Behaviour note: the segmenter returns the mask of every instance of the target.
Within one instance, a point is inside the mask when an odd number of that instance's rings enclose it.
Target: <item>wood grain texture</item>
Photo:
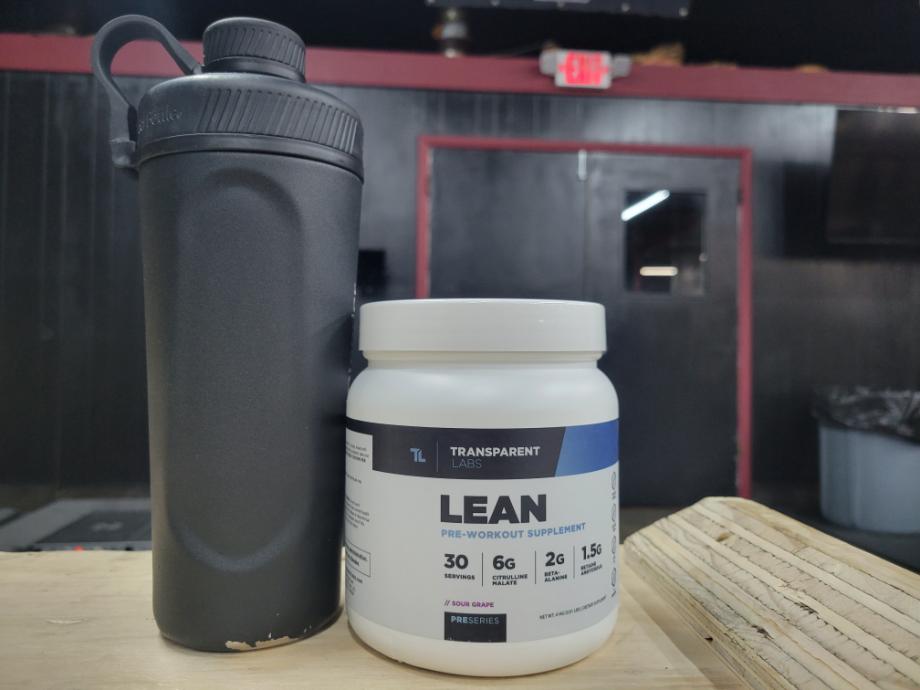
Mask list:
[[[920,688],[920,577],[749,500],[734,498],[707,498],[632,535],[624,544],[630,562],[644,580],[676,608],[738,674],[756,688]]]
[[[92,552],[0,554],[0,687],[65,689],[183,688],[281,688],[463,688],[492,686],[538,688],[739,688],[745,686],[698,635],[627,566],[623,570],[623,591],[619,620],[611,640],[593,656],[568,668],[528,677],[496,680],[450,676],[421,670],[390,661],[357,641],[342,615],[332,627],[310,639],[275,648],[235,654],[209,654],[183,649],[160,638],[152,617],[150,553]]]

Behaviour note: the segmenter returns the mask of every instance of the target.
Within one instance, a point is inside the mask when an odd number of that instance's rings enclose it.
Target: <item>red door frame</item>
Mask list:
[[[416,193],[416,298],[427,298],[430,294],[430,186],[432,153],[435,148],[526,151],[531,152],[574,152],[578,151],[735,159],[739,162],[738,252],[737,263],[737,379],[736,391],[737,443],[736,490],[741,497],[750,498],[752,488],[752,249],[753,227],[752,203],[753,179],[752,153],[749,148],[691,146],[511,138],[492,138],[469,136],[445,136],[423,135],[418,138]]]

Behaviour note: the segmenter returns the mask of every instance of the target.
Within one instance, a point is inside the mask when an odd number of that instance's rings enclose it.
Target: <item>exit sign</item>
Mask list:
[[[612,55],[608,52],[554,49],[547,49],[540,54],[539,65],[541,73],[553,77],[557,87],[577,88],[608,89],[612,79],[626,76],[630,73],[631,61],[630,56],[621,54]]]
[[[556,86],[582,88],[605,89],[610,86],[612,75],[612,59],[610,53],[597,51],[584,51],[558,50],[556,58],[555,81]]]

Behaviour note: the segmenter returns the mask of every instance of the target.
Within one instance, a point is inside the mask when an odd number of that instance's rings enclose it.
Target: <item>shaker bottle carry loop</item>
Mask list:
[[[98,32],[92,46],[91,61],[93,72],[105,89],[109,99],[110,115],[110,142],[113,160],[116,167],[135,167],[137,162],[135,158],[137,135],[137,108],[129,102],[113,80],[111,72],[112,61],[119,50],[127,44],[135,40],[152,39],[160,43],[186,75],[201,73],[201,67],[194,58],[162,24],[150,18],[140,15],[126,15],[107,22]]]

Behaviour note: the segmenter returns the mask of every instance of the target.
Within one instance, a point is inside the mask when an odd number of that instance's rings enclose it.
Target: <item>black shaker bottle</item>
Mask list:
[[[218,651],[253,649],[311,635],[339,612],[344,470],[344,420],[362,181],[362,127],[357,114],[340,100],[304,84],[304,44],[292,30],[264,20],[232,17],[209,25],[204,35],[204,65],[198,63],[160,23],[133,14],[115,19],[100,29],[92,48],[93,69],[110,99],[112,152],[115,165],[138,171],[146,324],[153,543],[153,600],[156,622],[166,638],[195,649]],[[123,45],[138,38],[159,41],[186,75],[154,85],[134,107],[111,79],[111,60]]]

